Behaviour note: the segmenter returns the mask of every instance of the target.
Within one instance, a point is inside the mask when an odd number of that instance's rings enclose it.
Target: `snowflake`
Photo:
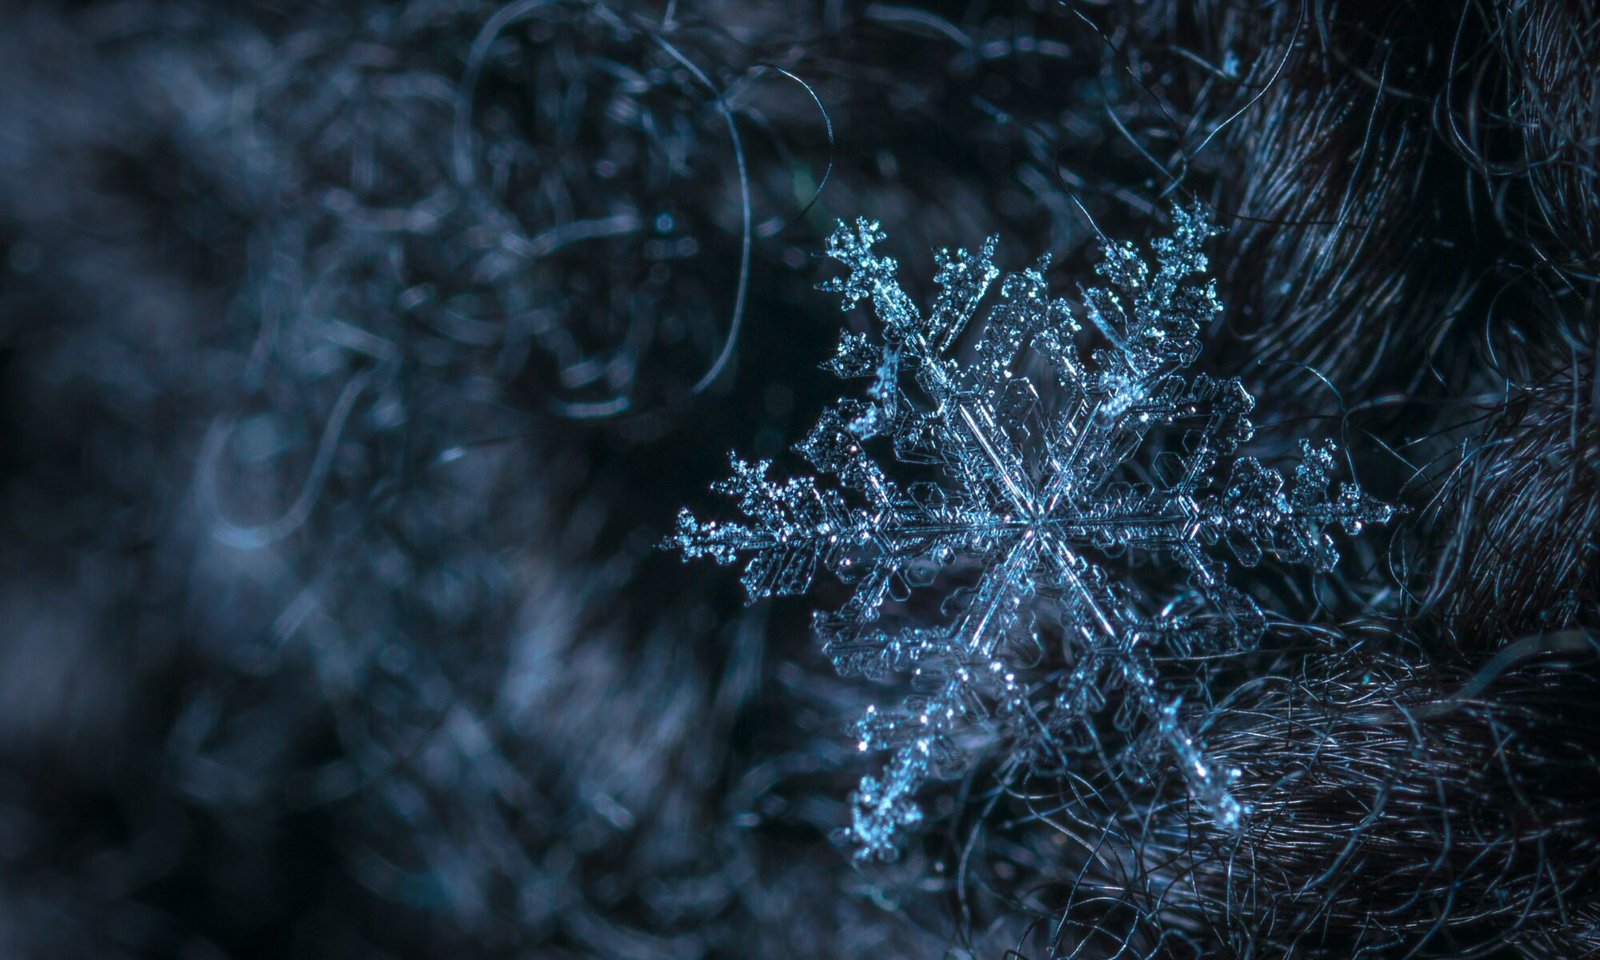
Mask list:
[[[735,497],[747,522],[701,522],[685,509],[669,546],[726,564],[748,556],[742,582],[750,599],[804,593],[821,566],[854,589],[839,610],[814,614],[814,631],[841,675],[909,675],[911,693],[897,709],[870,708],[857,725],[860,751],[892,751],[882,772],[861,779],[848,832],[864,856],[892,856],[905,830],[923,818],[914,796],[929,779],[959,774],[977,745],[1007,735],[1033,745],[1104,739],[1102,715],[1106,709],[1131,764],[1170,764],[1220,829],[1236,830],[1248,812],[1231,792],[1236,773],[1211,763],[1179,708],[1184,698],[1206,695],[1198,675],[1172,677],[1168,664],[1254,645],[1266,621],[1255,600],[1224,582],[1223,550],[1247,567],[1268,556],[1326,571],[1338,560],[1328,528],[1352,533],[1393,513],[1350,482],[1330,490],[1334,444],[1306,444],[1292,484],[1253,457],[1232,455],[1252,434],[1252,397],[1238,380],[1183,375],[1200,353],[1200,332],[1221,309],[1200,247],[1215,232],[1203,208],[1174,209],[1175,234],[1153,243],[1153,266],[1130,244],[1104,244],[1096,271],[1107,285],[1082,291],[1081,314],[1106,343],[1082,361],[1078,312],[1046,289],[1047,259],[1002,281],[1000,302],[976,325],[978,305],[996,276],[993,237],[976,253],[937,254],[939,294],[925,317],[896,282],[897,263],[871,249],[884,238],[876,223],[839,224],[825,250],[849,271],[821,288],[841,295],[845,311],[870,298],[882,334],[846,333],[827,369],[844,378],[866,378],[865,397],[839,400],[797,447],[820,475],[770,478],[770,462],[732,461],[732,476],[714,487]],[[1175,598],[1157,607],[1138,571],[1146,560],[1179,565],[1186,585]],[[1036,678],[1047,636],[1059,636],[1065,666]],[[897,481],[868,451],[892,448],[897,474],[923,470],[933,480]]]

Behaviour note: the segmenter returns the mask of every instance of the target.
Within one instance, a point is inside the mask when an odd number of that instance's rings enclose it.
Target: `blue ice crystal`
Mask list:
[[[1221,309],[1201,246],[1215,231],[1204,208],[1174,209],[1174,234],[1153,243],[1153,265],[1131,244],[1105,244],[1096,271],[1107,285],[1082,291],[1080,308],[1050,296],[1044,276],[1049,262],[1006,276],[984,323],[973,322],[997,271],[992,237],[979,252],[938,253],[935,304],[923,315],[896,281],[897,262],[872,250],[884,237],[875,223],[840,224],[825,249],[848,273],[823,285],[850,309],[870,299],[878,321],[877,335],[846,332],[827,368],[842,378],[866,380],[861,396],[838,400],[797,447],[818,475],[775,479],[769,462],[732,461],[732,475],[714,488],[735,498],[745,522],[702,522],[685,509],[668,546],[726,564],[745,558],[743,584],[750,600],[807,592],[820,566],[854,589],[841,609],[814,614],[814,631],[841,675],[908,677],[911,694],[896,708],[871,707],[857,725],[861,752],[889,752],[881,772],[861,779],[848,832],[863,856],[893,856],[904,832],[924,817],[914,798],[926,781],[960,773],[973,744],[1004,735],[1023,741],[1118,741],[1138,763],[1170,764],[1220,829],[1237,829],[1248,812],[1231,791],[1235,772],[1212,763],[1183,717],[1185,695],[1204,700],[1203,681],[1156,666],[1251,647],[1265,629],[1256,601],[1225,583],[1224,551],[1248,567],[1267,557],[1326,571],[1339,559],[1327,530],[1386,522],[1393,511],[1348,482],[1331,491],[1334,445],[1302,443],[1304,457],[1290,485],[1277,470],[1234,451],[1252,436],[1252,397],[1238,380],[1183,374],[1200,353],[1200,335]],[[1128,570],[1148,561],[1177,566],[1186,584],[1178,598],[1153,599]],[[1045,634],[1060,634],[1063,660],[1042,676]],[[889,476],[874,450],[893,451],[894,473],[929,477],[909,484]],[[1086,325],[1102,344],[1084,362],[1077,343]],[[1119,736],[1101,737],[1106,711]]]

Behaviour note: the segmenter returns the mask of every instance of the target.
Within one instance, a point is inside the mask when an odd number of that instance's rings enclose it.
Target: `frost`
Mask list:
[[[746,562],[742,581],[750,599],[806,593],[820,567],[854,588],[841,609],[814,614],[814,631],[841,675],[908,677],[911,692],[897,708],[870,708],[856,727],[861,752],[890,752],[882,772],[861,779],[848,832],[864,856],[892,856],[904,830],[923,819],[915,794],[931,778],[957,775],[976,744],[1007,736],[1037,756],[1059,743],[1122,744],[1119,758],[1091,750],[1107,762],[1170,766],[1221,829],[1237,829],[1248,812],[1231,793],[1235,772],[1213,765],[1180,708],[1186,697],[1204,702],[1204,680],[1166,665],[1254,646],[1265,627],[1257,602],[1225,583],[1226,555],[1248,567],[1266,558],[1328,570],[1338,559],[1329,531],[1385,522],[1393,511],[1349,482],[1330,492],[1334,446],[1306,443],[1291,485],[1276,470],[1235,451],[1252,436],[1252,397],[1238,380],[1183,374],[1200,353],[1200,334],[1221,309],[1201,246],[1215,232],[1203,208],[1174,209],[1174,234],[1152,243],[1153,263],[1131,244],[1106,244],[1096,270],[1106,285],[1083,290],[1080,308],[1051,297],[1044,278],[1049,260],[1003,278],[999,303],[977,324],[978,305],[997,276],[993,237],[977,252],[938,253],[935,302],[923,315],[897,283],[897,262],[872,250],[884,237],[875,223],[840,224],[825,248],[848,272],[822,286],[840,296],[846,311],[869,299],[879,322],[876,335],[845,333],[827,370],[868,382],[861,396],[838,400],[797,447],[819,474],[774,480],[770,463],[733,459],[732,476],[715,487],[736,499],[744,522],[701,522],[685,509],[668,544],[689,557]],[[1150,597],[1149,578],[1131,575],[1139,565],[1163,564],[1183,575],[1178,597]],[[1084,362],[1077,343],[1085,326],[1102,345]],[[1046,673],[1046,638],[1062,652]]]

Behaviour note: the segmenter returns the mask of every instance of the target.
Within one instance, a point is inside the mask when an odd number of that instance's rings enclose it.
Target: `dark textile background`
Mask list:
[[[1593,642],[1600,627],[1600,387],[1595,378],[1596,270],[1600,268],[1600,22],[1586,3],[1141,3],[579,2],[11,2],[0,25],[0,957],[954,957],[1583,956],[1599,953],[1600,751]],[[980,781],[939,786],[926,839],[895,864],[861,867],[831,841],[861,767],[845,728],[873,692],[835,677],[807,634],[808,610],[839,593],[745,608],[733,573],[656,550],[680,505],[709,510],[729,451],[783,458],[835,387],[818,369],[843,323],[816,253],[836,217],[879,218],[915,294],[929,289],[932,248],[1000,235],[1008,268],[1049,251],[1063,293],[1088,277],[1093,222],[1118,239],[1162,236],[1171,202],[1208,202],[1225,228],[1211,258],[1226,312],[1207,336],[1206,370],[1244,377],[1258,397],[1258,454],[1290,456],[1300,435],[1339,435],[1367,486],[1411,511],[1316,581],[1257,575],[1247,584],[1310,638],[1295,670],[1253,687],[1211,734],[1278,816],[1227,863],[1180,864],[1215,840],[1180,811],[1102,810],[1116,829],[1094,854],[1019,797],[993,797]]]

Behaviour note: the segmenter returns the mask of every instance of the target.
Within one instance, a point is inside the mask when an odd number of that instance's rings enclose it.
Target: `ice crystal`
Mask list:
[[[1265,619],[1254,599],[1225,583],[1224,551],[1245,566],[1269,557],[1326,571],[1338,560],[1329,527],[1352,533],[1392,512],[1349,482],[1331,491],[1334,445],[1302,442],[1304,458],[1288,485],[1278,471],[1235,450],[1252,436],[1252,397],[1238,380],[1183,374],[1200,353],[1200,333],[1221,309],[1201,246],[1214,231],[1205,211],[1175,208],[1173,236],[1154,242],[1152,264],[1131,244],[1104,244],[1096,271],[1106,284],[1081,291],[1081,309],[1048,294],[1046,260],[1002,280],[1000,301],[981,324],[973,322],[985,292],[997,276],[993,237],[977,252],[938,253],[935,304],[924,316],[896,281],[897,262],[872,250],[884,237],[874,222],[841,223],[825,248],[848,272],[822,287],[841,296],[845,311],[871,300],[879,335],[846,332],[827,368],[841,377],[867,379],[863,397],[838,400],[797,447],[819,474],[774,480],[769,463],[733,459],[731,476],[715,488],[736,498],[745,522],[701,522],[685,509],[669,546],[726,564],[748,557],[742,582],[751,600],[806,592],[820,566],[854,588],[839,610],[814,614],[814,630],[841,675],[909,674],[911,693],[898,709],[870,708],[857,725],[861,752],[891,751],[885,768],[859,783],[849,833],[863,856],[892,855],[904,830],[923,818],[914,796],[929,779],[957,774],[974,744],[1006,733],[1032,744],[1115,739],[1133,764],[1171,764],[1218,827],[1234,830],[1248,813],[1230,789],[1235,773],[1210,762],[1180,707],[1186,695],[1204,700],[1203,681],[1155,666],[1254,645]],[[1187,585],[1161,604],[1133,571],[1143,560],[1177,565]],[[1038,677],[1046,634],[1062,638],[1060,668]],[[870,451],[892,448],[896,473],[924,471],[932,480],[898,481]],[[1086,363],[1079,354],[1080,315],[1102,342]],[[1108,708],[1117,737],[1100,737]]]

